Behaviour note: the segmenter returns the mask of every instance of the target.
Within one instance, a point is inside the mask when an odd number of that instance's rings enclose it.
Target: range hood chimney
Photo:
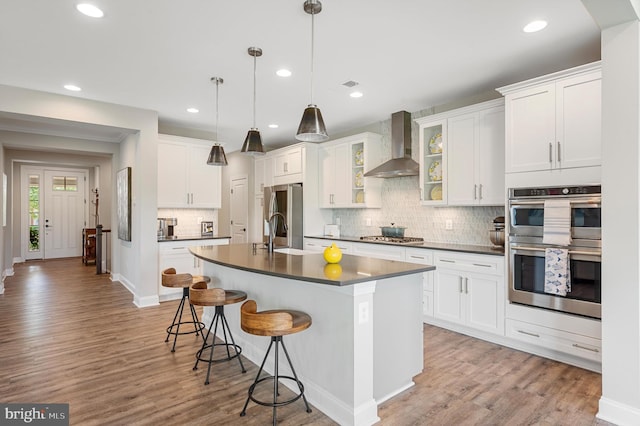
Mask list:
[[[411,114],[405,111],[400,111],[392,114],[391,133],[392,159],[365,173],[364,177],[392,178],[406,176],[415,176],[419,174],[419,164],[411,158]]]

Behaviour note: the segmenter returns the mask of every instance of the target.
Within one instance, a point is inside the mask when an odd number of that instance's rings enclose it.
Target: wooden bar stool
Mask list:
[[[189,290],[190,294],[189,300],[192,305],[205,306],[215,306],[215,312],[201,348],[196,354],[196,360],[193,370],[197,370],[198,365],[200,361],[207,362],[208,367],[205,385],[209,385],[209,380],[211,365],[218,362],[228,361],[234,358],[238,358],[242,373],[246,373],[240,355],[242,351],[241,347],[235,343],[230,329],[224,313],[224,305],[237,303],[246,300],[247,296],[245,292],[234,290],[226,290],[218,288],[208,288],[206,282],[202,281],[192,284]],[[226,358],[213,359],[213,354],[216,346],[224,346],[226,350]],[[222,333],[224,337],[224,343],[215,343],[216,336],[219,322],[221,323]],[[203,353],[208,348],[210,349],[209,358],[203,358]],[[206,344],[210,334],[212,334],[212,339],[211,344]],[[231,354],[230,347],[234,348],[235,354]],[[227,339],[231,339],[231,344]]]
[[[174,335],[174,340],[171,352],[175,352],[175,348],[178,335],[189,334],[195,333],[196,335],[201,334],[204,339],[204,334],[200,332],[204,329],[204,323],[199,321],[194,307],[190,303],[191,321],[182,321],[183,310],[187,299],[189,298],[189,287],[195,282],[204,281],[209,282],[211,278],[200,276],[193,276],[187,273],[177,274],[175,268],[167,268],[162,273],[162,286],[172,288],[183,287],[183,294],[172,323],[167,329],[167,336],[164,342],[168,342],[170,335]],[[180,331],[181,324],[193,324],[194,330],[184,331]]]
[[[272,310],[257,312],[257,303],[253,300],[248,300],[241,306],[241,328],[247,333],[260,336],[271,336],[271,341],[269,347],[253,383],[249,388],[246,402],[240,415],[244,417],[250,399],[260,405],[273,407],[273,425],[276,425],[276,411],[277,407],[291,404],[302,397],[308,413],[312,412],[304,394],[304,387],[297,376],[283,340],[283,336],[303,331],[311,325],[311,317],[303,312],[291,310]],[[300,392],[290,399],[283,401],[278,401],[279,393],[278,388],[280,379],[295,380]],[[257,400],[253,395],[255,389],[258,384],[271,379],[273,383],[273,400],[269,402]],[[275,359],[274,376],[260,378],[264,365],[275,342]],[[280,375],[278,368],[279,345],[282,348],[294,377]]]

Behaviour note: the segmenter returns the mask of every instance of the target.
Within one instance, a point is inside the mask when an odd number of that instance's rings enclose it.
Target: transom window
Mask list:
[[[78,184],[77,177],[63,176],[53,176],[53,191],[65,191],[76,192],[78,189]]]

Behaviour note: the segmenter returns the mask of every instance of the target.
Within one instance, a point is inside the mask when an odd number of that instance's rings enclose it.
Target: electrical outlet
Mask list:
[[[358,320],[359,324],[363,324],[368,322],[369,320],[369,303],[367,302],[361,302],[358,306]]]
[[[453,223],[451,219],[447,219],[445,222],[445,229],[448,230],[453,230]]]
[[[365,218],[365,226],[372,226],[372,223],[371,218]]]

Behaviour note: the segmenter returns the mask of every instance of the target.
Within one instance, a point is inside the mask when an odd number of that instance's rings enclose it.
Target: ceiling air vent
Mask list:
[[[348,88],[351,88],[358,85],[359,83],[355,81],[351,80],[350,80],[343,83],[341,84],[344,86]]]

